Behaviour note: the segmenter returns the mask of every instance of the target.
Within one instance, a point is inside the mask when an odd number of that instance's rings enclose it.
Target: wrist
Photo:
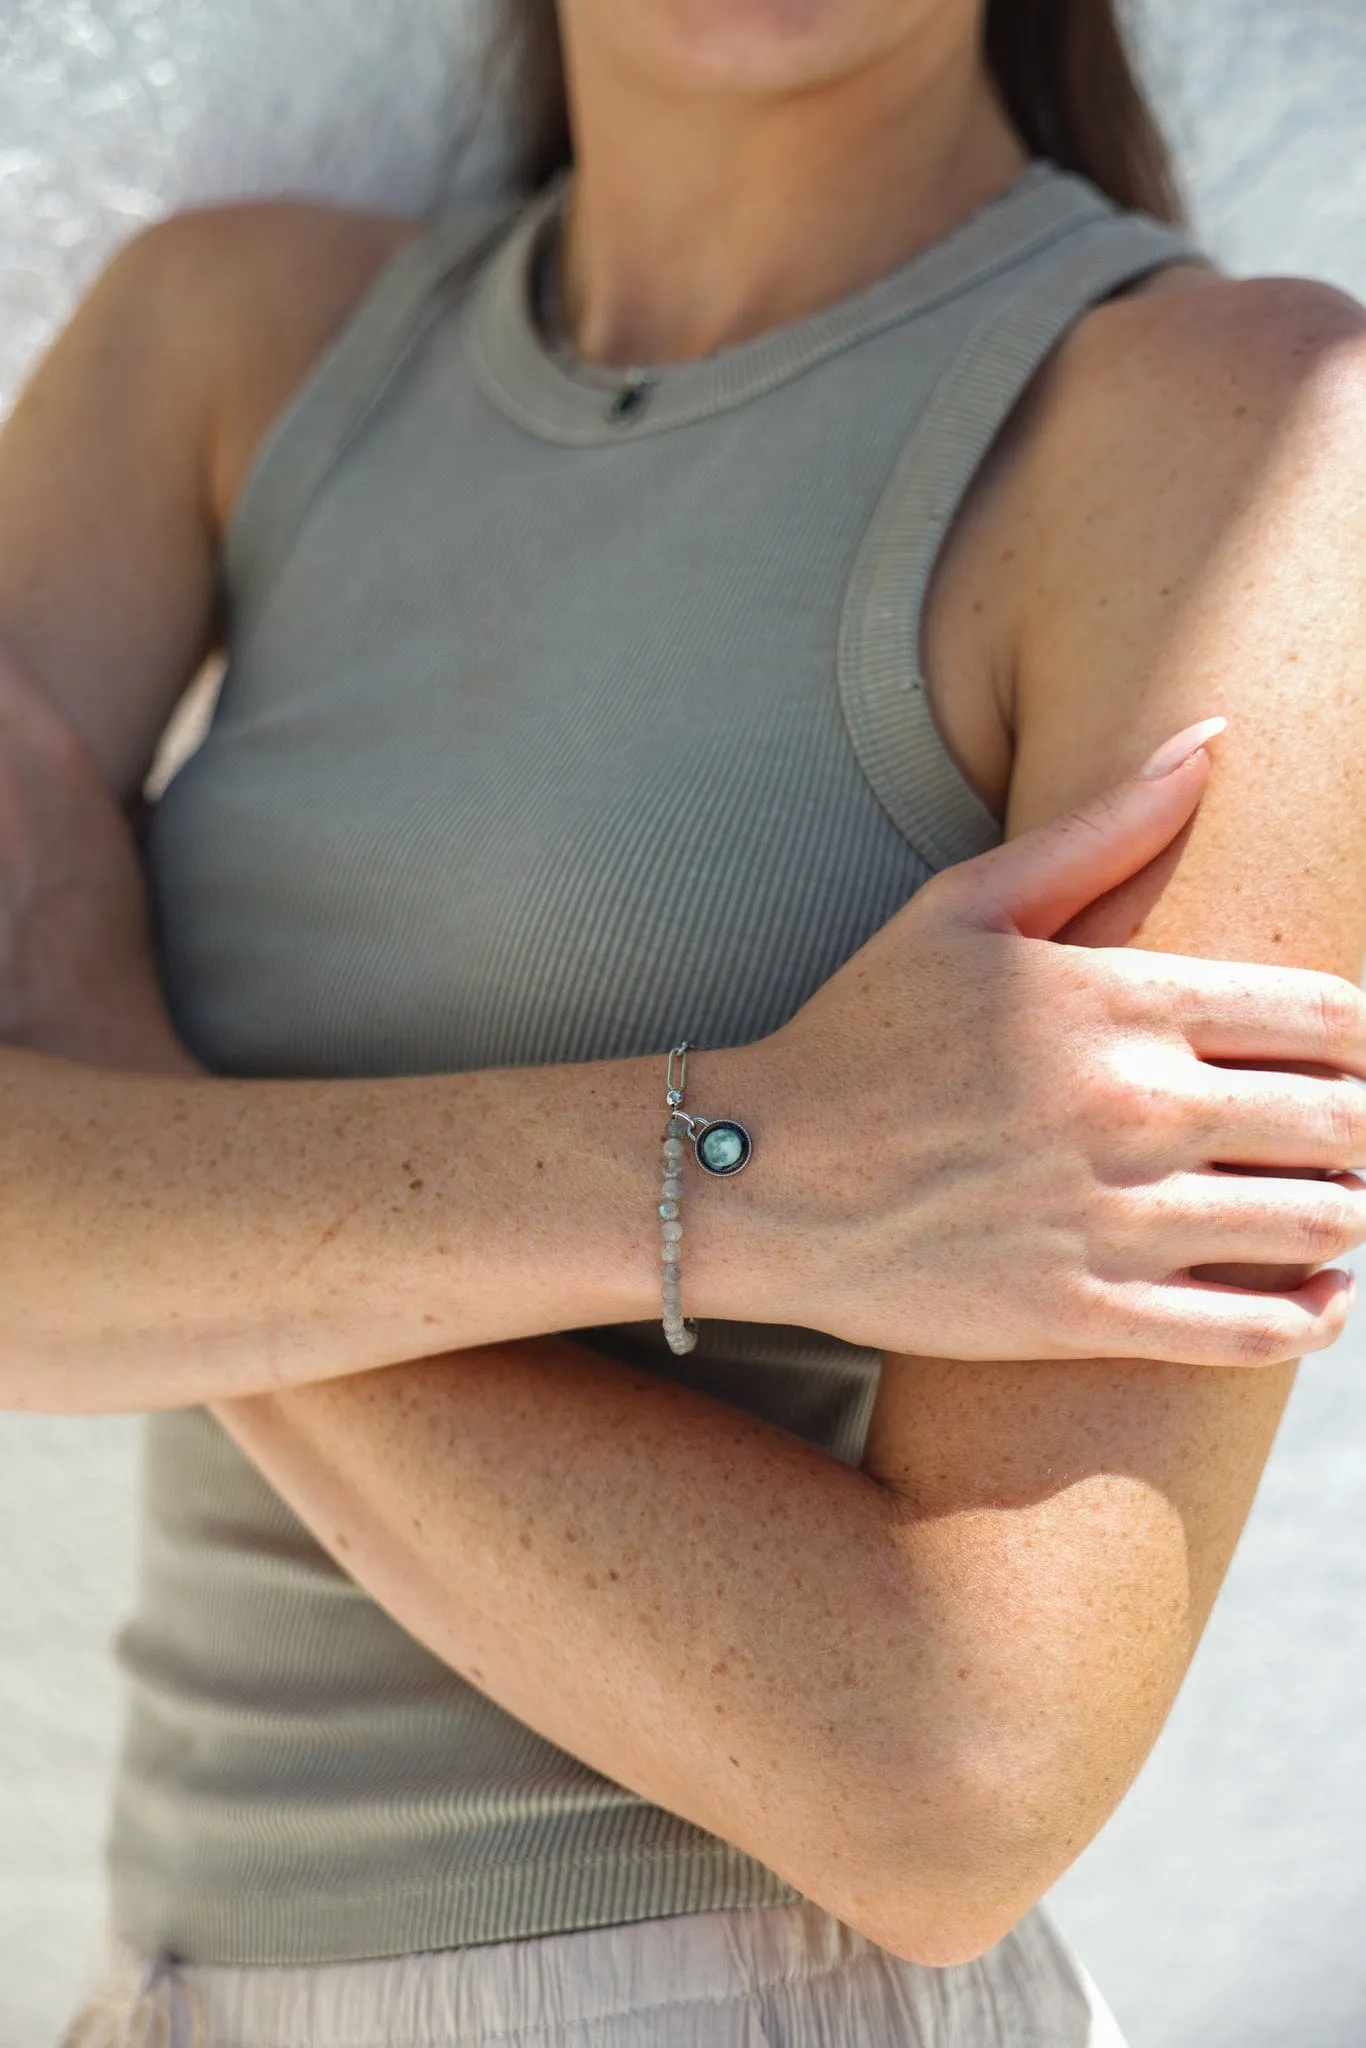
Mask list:
[[[683,1309],[688,1318],[796,1325],[810,1322],[809,1284],[804,1281],[802,1248],[805,1219],[791,1108],[769,1037],[743,1046],[689,1051],[687,1103],[689,1114],[709,1120],[733,1118],[747,1129],[754,1149],[742,1172],[716,1178],[697,1167],[689,1147],[685,1156],[681,1269]],[[668,1112],[664,1101],[666,1055],[659,1055],[655,1154]],[[659,1260],[657,1223],[654,1259]]]
[[[559,1247],[555,1281],[564,1309],[555,1327],[565,1330],[601,1324],[662,1321],[664,1276],[660,1223],[660,1150],[670,1111],[666,1100],[667,1050],[617,1061],[542,1070],[545,1100],[526,1069],[486,1076],[495,1090],[516,1089],[518,1099],[516,1184],[530,1200],[521,1228],[531,1234],[551,1229]],[[796,1221],[778,1165],[791,1147],[782,1137],[786,1113],[762,1040],[744,1047],[690,1050],[686,1107],[699,1118],[734,1117],[751,1133],[755,1153],[741,1173],[717,1179],[700,1170],[687,1146],[682,1176],[680,1261],[683,1314],[692,1320],[800,1322],[795,1265]]]

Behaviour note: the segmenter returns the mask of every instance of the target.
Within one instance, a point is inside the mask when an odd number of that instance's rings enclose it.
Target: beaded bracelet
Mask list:
[[[726,1177],[741,1170],[752,1154],[751,1137],[742,1125],[730,1118],[708,1120],[691,1116],[682,1109],[689,1045],[686,1041],[669,1050],[665,1099],[670,1112],[663,1141],[663,1176],[659,1214],[662,1219],[663,1327],[670,1349],[679,1356],[694,1350],[698,1340],[696,1329],[682,1314],[680,1252],[683,1227],[680,1219],[681,1169],[685,1153],[685,1137],[691,1141],[698,1166],[714,1177]]]

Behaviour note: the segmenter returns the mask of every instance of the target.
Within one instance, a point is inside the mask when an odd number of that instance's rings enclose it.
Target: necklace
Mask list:
[[[588,361],[576,354],[565,317],[562,261],[563,217],[559,208],[547,218],[534,259],[532,293],[536,319],[545,346],[560,369],[579,383],[601,392],[607,397],[606,416],[613,424],[628,425],[642,414],[656,379],[650,372],[633,366],[622,370]]]

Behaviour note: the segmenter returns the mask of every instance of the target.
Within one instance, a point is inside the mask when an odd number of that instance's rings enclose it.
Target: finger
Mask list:
[[[1189,821],[1205,789],[1212,761],[1201,742],[1223,728],[1223,720],[1208,720],[1177,736],[1175,764],[1157,776],[1140,772],[1063,815],[953,869],[937,884],[940,901],[956,900],[973,923],[984,929],[1013,931],[1032,938],[1049,938],[1090,904],[1146,867]]]
[[[1201,1164],[1280,1168],[1326,1168],[1339,1172],[1366,1163],[1366,1089],[1353,1080],[1304,1076],[1285,1073],[1208,1067],[1193,1113]]]
[[[1125,949],[1113,964],[1143,982],[1156,1001],[1163,1018],[1180,1030],[1201,1058],[1235,1060],[1286,1060],[1325,1066],[1366,1079],[1366,994],[1343,977],[1308,970],[1150,954]]]
[[[1124,1355],[1200,1366],[1252,1368],[1284,1363],[1332,1345],[1343,1332],[1352,1303],[1354,1284],[1351,1275],[1337,1267],[1313,1275],[1298,1288],[1265,1294],[1188,1278],[1141,1292],[1147,1297],[1134,1325],[1135,1347]]]
[[[1213,1265],[1320,1266],[1341,1257],[1366,1242],[1366,1182],[1351,1173],[1313,1182],[1210,1172],[1177,1176],[1161,1196],[1157,1213],[1158,1235],[1148,1240],[1143,1249],[1162,1258],[1174,1276],[1192,1267]]]

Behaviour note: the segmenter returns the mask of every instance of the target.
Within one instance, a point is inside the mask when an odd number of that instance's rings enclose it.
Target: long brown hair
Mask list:
[[[986,60],[1005,109],[1031,155],[1047,157],[1064,169],[1082,173],[1123,207],[1145,211],[1163,220],[1180,220],[1182,209],[1167,148],[1130,61],[1113,0],[987,0],[984,39]],[[561,46],[554,0],[498,0],[498,26],[490,60],[501,83],[510,83],[516,182],[534,189],[570,161],[572,153]]]

